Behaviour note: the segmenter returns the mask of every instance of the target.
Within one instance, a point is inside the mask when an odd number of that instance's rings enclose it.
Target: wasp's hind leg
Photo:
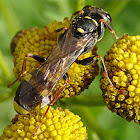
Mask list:
[[[26,70],[26,64],[27,58],[31,57],[41,63],[45,62],[45,61],[48,59],[42,56],[35,55],[30,53],[27,53],[25,56],[23,63],[21,72],[15,81],[8,85],[8,87],[12,86],[15,82],[19,80],[19,78],[23,76],[27,71]]]
[[[63,77],[65,79],[65,83],[61,89],[52,97],[52,99],[48,105],[48,107],[44,115],[43,116],[42,120],[41,120],[39,125],[38,126],[35,130],[33,134],[33,136],[36,136],[38,130],[41,126],[46,115],[52,104],[53,105],[54,104],[56,100],[60,97],[61,93],[65,90],[66,86],[69,84],[69,80],[67,72]]]

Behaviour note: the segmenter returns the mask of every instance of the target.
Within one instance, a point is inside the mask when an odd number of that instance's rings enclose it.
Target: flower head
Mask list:
[[[113,45],[105,57],[105,65],[106,65],[109,76],[115,88],[119,90],[119,92],[115,91],[108,82],[107,78],[102,77],[101,82],[101,86],[100,86],[103,92],[103,95],[104,101],[112,112],[115,112],[122,117],[124,117],[129,121],[133,120],[137,123],[140,123],[140,72],[140,36],[138,35],[136,36],[125,36],[114,44]]]
[[[82,122],[80,120],[81,118],[77,115],[75,115],[67,109],[63,111],[61,108],[55,109],[52,108],[52,106],[46,115],[46,116],[41,127],[37,132],[37,134],[34,138],[33,135],[33,134],[36,128],[40,123],[41,119],[47,108],[47,106],[45,106],[45,107],[39,110],[35,110],[28,114],[24,115],[19,115],[19,114],[13,119],[12,124],[9,125],[5,128],[3,133],[1,137],[0,135],[0,139],[8,140],[11,139],[11,140],[15,139],[19,140],[22,139],[26,140],[33,139],[60,140],[86,140],[87,138],[86,127],[84,127]]]

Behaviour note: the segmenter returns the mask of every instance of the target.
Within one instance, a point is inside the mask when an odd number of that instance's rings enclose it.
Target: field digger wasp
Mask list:
[[[29,74],[27,74],[19,86],[16,92],[16,95],[14,100],[14,104],[15,110],[19,113],[25,114],[33,110],[37,106],[42,103],[45,99],[48,105],[48,107],[39,125],[34,132],[35,136],[42,123],[44,118],[48,111],[50,107],[59,97],[69,82],[69,78],[67,72],[71,65],[75,62],[82,65],[89,65],[95,61],[99,58],[101,59],[103,66],[105,75],[109,80],[105,66],[104,62],[101,56],[94,56],[81,60],[76,60],[79,56],[88,52],[94,47],[96,43],[102,39],[104,35],[105,28],[108,28],[110,32],[114,35],[117,40],[118,38],[110,24],[111,22],[111,17],[107,12],[102,9],[92,6],[88,5],[81,10],[76,12],[72,15],[71,22],[69,28],[61,28],[54,31],[57,32],[64,30],[64,32],[59,35],[58,39],[58,43],[51,53],[47,58],[33,54],[27,53],[24,60],[21,73],[17,79],[13,83],[8,86],[10,86],[16,82],[19,78],[21,76],[26,72],[26,61],[29,56],[42,63],[39,67]],[[50,91],[51,93],[62,78],[65,80],[65,83],[61,89],[54,95],[49,95]],[[111,82],[110,80],[110,84],[112,84]]]

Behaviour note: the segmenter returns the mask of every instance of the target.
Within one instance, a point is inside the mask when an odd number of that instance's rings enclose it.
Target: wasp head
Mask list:
[[[106,29],[107,27],[110,31],[110,33],[111,31],[114,35],[116,39],[117,37],[115,33],[110,24],[111,22],[111,16],[107,13],[109,12],[104,11],[103,9],[88,5],[89,6],[85,6],[82,10],[84,11],[80,13],[84,13],[80,15],[84,16],[82,17],[87,17],[87,16],[91,18],[97,26],[98,37],[98,41],[101,40],[104,34],[105,27]]]
[[[112,30],[112,28],[110,24],[111,22],[111,16],[105,11],[103,9],[88,5],[84,7],[75,18],[72,23],[72,27],[73,26],[75,30],[75,34],[74,34],[79,40],[79,38],[89,34],[93,35],[93,37],[97,35],[98,33],[98,40],[102,39],[102,38],[104,34],[104,30],[106,30],[103,28],[109,28],[107,29]]]
[[[86,5],[88,6],[86,6],[82,9],[84,14],[82,15],[84,16],[88,16],[95,20],[99,23],[102,18],[106,23],[110,23],[111,21],[111,16],[108,14],[109,13],[100,8],[98,8],[94,6]]]

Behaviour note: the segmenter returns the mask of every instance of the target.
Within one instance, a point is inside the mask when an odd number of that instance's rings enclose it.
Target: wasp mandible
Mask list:
[[[101,56],[94,56],[81,60],[76,60],[79,56],[90,51],[95,45],[99,41],[103,38],[104,34],[105,28],[108,28],[110,32],[114,35],[117,40],[118,38],[110,24],[111,22],[111,17],[107,12],[102,9],[93,6],[87,5],[82,10],[78,11],[73,14],[71,19],[72,21],[69,28],[62,28],[55,31],[58,32],[64,29],[64,32],[59,35],[58,40],[58,44],[47,58],[28,53],[25,57],[21,73],[19,76],[11,85],[16,81],[26,72],[26,58],[31,57],[40,62],[41,62],[41,65],[31,73],[26,75],[22,82],[17,89],[16,94],[14,101],[14,107],[17,112],[22,114],[27,113],[31,111],[42,102],[44,98],[48,97],[47,100],[48,108],[46,112],[43,117],[44,118],[50,107],[59,97],[67,85],[69,80],[67,72],[71,65],[75,62],[79,64],[85,65],[89,65],[99,58],[101,58],[102,62],[105,71],[105,75],[109,80],[107,73],[103,60]],[[52,92],[58,83],[62,78],[66,81],[62,88],[56,94],[49,96],[49,93]],[[43,120],[43,118],[39,126],[36,130],[34,134],[35,135]],[[110,84],[112,84],[111,82],[110,80]]]

